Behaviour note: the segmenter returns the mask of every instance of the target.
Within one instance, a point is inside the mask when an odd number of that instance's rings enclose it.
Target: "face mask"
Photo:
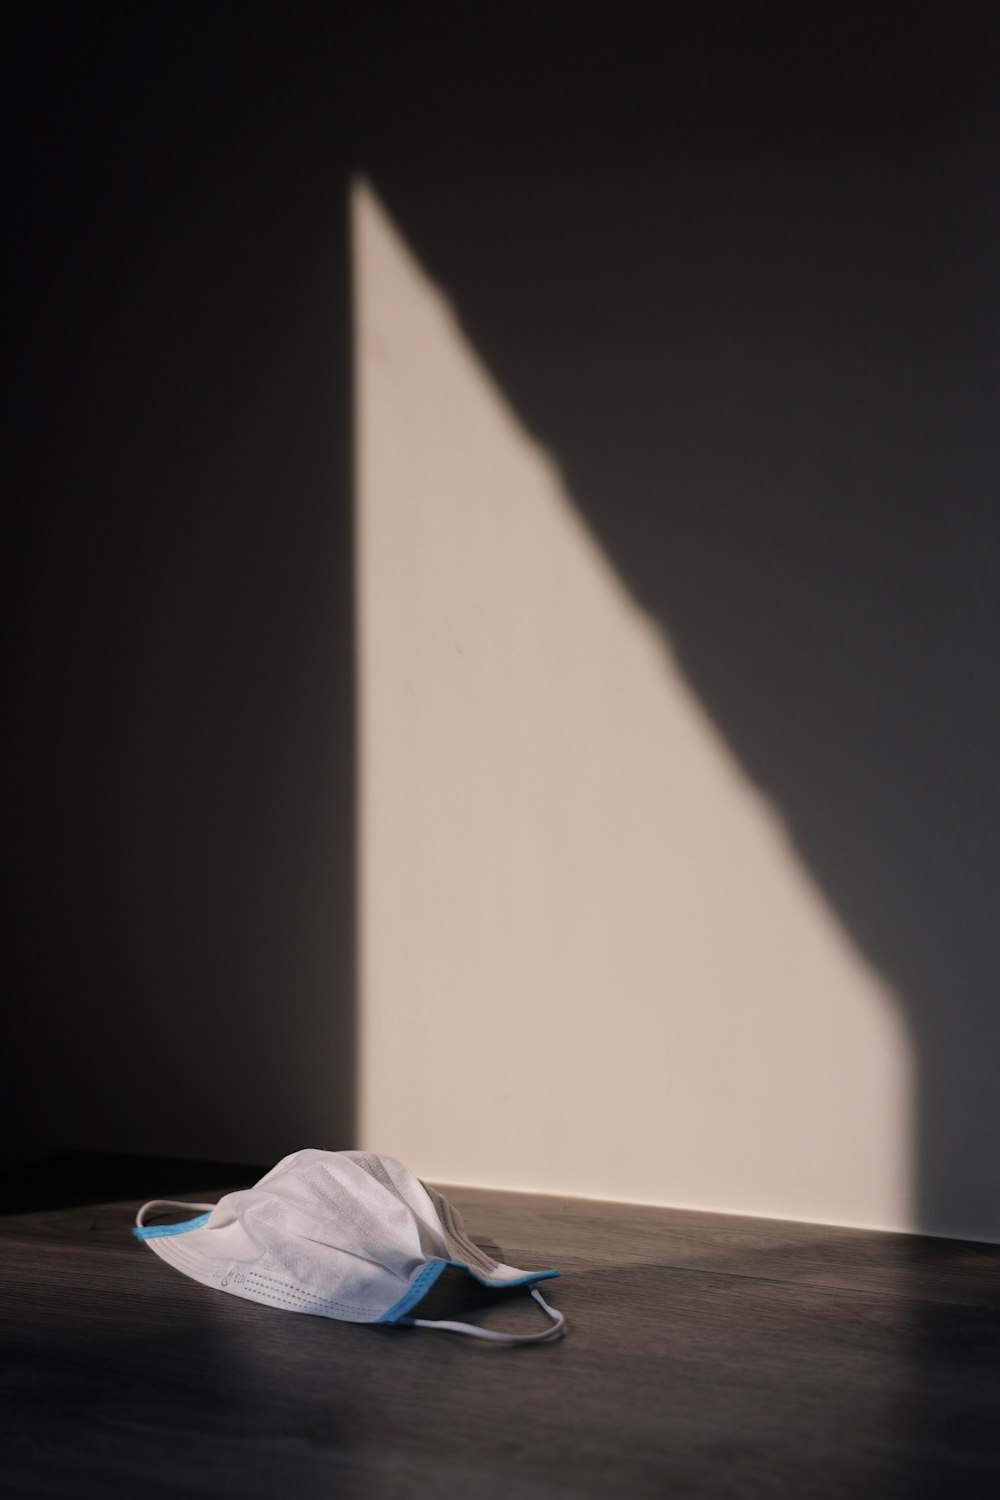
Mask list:
[[[306,1149],[285,1157],[252,1188],[227,1194],[216,1205],[154,1200],[140,1208],[133,1232],[162,1258],[198,1282],[270,1306],[354,1322],[401,1324],[460,1332],[502,1343],[542,1342],[560,1335],[565,1318],[543,1300],[536,1283],[561,1274],[554,1270],[525,1272],[494,1260],[469,1240],[456,1209],[394,1158],[371,1153]],[[457,1322],[409,1316],[447,1268],[454,1266],[487,1288],[525,1287],[552,1320],[552,1326],[531,1334],[509,1334]],[[193,1207],[206,1211],[185,1222],[149,1227],[144,1220],[152,1210]]]

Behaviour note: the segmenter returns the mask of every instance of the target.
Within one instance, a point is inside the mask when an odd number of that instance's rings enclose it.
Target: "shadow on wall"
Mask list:
[[[565,472],[567,489],[637,601],[668,633],[687,677],[751,777],[784,815],[797,849],[864,953],[899,993],[917,1048],[917,1223],[937,1233],[962,1233],[998,1200],[1000,1145],[997,896],[1000,829],[994,779],[1000,743],[995,315],[997,21],[987,6],[947,12],[849,5],[802,20],[799,8],[702,7],[695,18],[545,21],[512,29],[506,18],[442,36],[415,29],[366,48],[356,98],[357,155],[524,423]]]
[[[15,378],[7,408],[17,493],[6,600],[19,646],[17,671],[8,679],[12,807],[6,987],[19,1075],[4,1082],[13,1117],[2,1151],[27,1156],[63,1146],[266,1161],[305,1144],[350,1145],[354,1110],[353,682],[346,171],[328,73],[279,12],[220,5],[207,12],[156,4],[88,12],[48,8],[21,19],[9,94],[13,250],[18,268]]]

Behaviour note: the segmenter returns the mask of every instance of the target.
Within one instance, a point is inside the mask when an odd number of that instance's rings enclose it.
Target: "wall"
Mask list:
[[[1000,1238],[995,769],[1000,742],[995,316],[997,14],[989,4],[704,5],[585,14],[574,4],[469,8],[440,2],[410,7],[35,7],[13,23],[6,105],[15,296],[4,450],[11,470],[4,600],[16,649],[8,694],[8,1156],[69,1144],[265,1158],[291,1146],[369,1139],[431,1173]],[[358,385],[360,784],[355,798],[353,427]],[[351,174],[369,182],[366,246],[350,269]],[[360,1058],[355,1058],[355,874],[360,880]]]
[[[347,1145],[353,1125],[353,667],[345,165],[337,111],[318,108],[330,75],[278,14],[225,7],[153,7],[37,8],[22,25],[8,97],[16,283],[8,454],[11,469],[6,606],[17,651],[9,681],[6,988],[11,1011],[3,1152],[16,1158],[71,1147],[266,1161],[303,1143]]]
[[[585,19],[557,8],[532,22],[382,37],[359,89],[359,159],[371,189],[358,200],[362,728],[362,1121],[365,1135],[440,1176],[999,1238],[1000,1115],[995,1087],[998,695],[996,368],[996,15],[988,8],[719,6]]]
[[[557,469],[526,435],[370,190],[356,189],[361,757],[361,1136],[365,1144],[397,1152],[434,1179],[885,1227],[912,1223],[913,1064],[908,1030],[890,983],[867,963],[796,853],[780,814],[749,781],[682,675],[670,644],[633,602],[578,516]]]

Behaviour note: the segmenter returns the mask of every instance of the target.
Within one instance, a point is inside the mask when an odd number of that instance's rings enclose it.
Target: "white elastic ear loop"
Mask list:
[[[199,1203],[176,1200],[150,1200],[139,1208],[136,1217],[136,1227],[144,1227],[146,1213],[152,1210],[171,1209],[214,1210],[217,1204]]]
[[[518,1334],[497,1331],[462,1322],[442,1320],[429,1320],[416,1318],[404,1320],[408,1325],[462,1333],[498,1343],[511,1344],[542,1342],[552,1340],[562,1334],[565,1322],[564,1314],[550,1306],[536,1287],[532,1287],[531,1294],[553,1321],[553,1326],[536,1333]]]

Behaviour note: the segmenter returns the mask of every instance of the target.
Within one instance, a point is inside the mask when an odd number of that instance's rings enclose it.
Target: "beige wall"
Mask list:
[[[354,192],[360,723],[360,1136],[364,1145],[396,1153],[432,1179],[891,1228],[911,1226],[911,1059],[907,1033],[888,984],[864,961],[794,853],[777,813],[747,780],[677,668],[668,639],[633,604],[581,521],[553,463],[525,433],[371,189],[361,181]]]

